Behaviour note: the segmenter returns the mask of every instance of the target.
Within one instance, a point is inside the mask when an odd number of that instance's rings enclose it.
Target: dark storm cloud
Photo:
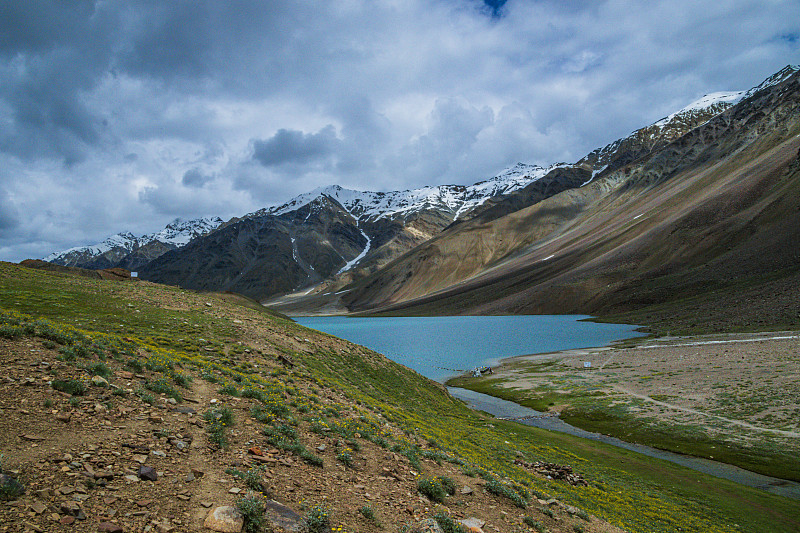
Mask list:
[[[315,134],[306,134],[301,131],[294,130],[280,129],[270,139],[253,141],[253,158],[266,167],[270,167],[288,164],[301,165],[325,159],[333,154],[338,144],[334,127],[329,125]]]
[[[0,189],[0,238],[8,236],[19,224],[19,215],[6,190]]]
[[[184,173],[182,180],[181,180],[183,185],[189,187],[201,187],[214,179],[213,176],[207,175],[203,173],[197,168],[192,168]]]
[[[403,189],[427,184],[475,182],[519,161],[543,164],[571,160],[678,109],[706,92],[747,89],[799,57],[800,14],[796,0],[701,2],[694,0],[658,0],[647,2],[528,0],[437,0],[314,2],[307,0],[262,1],[250,0],[0,0],[0,185],[6,193],[0,205],[0,258],[17,259],[39,247],[42,256],[56,249],[98,240],[119,231],[151,232],[176,217],[240,215],[332,182],[360,189]]]

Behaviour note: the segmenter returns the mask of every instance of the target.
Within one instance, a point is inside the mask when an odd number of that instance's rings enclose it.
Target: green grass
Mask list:
[[[369,433],[419,465],[420,443],[436,442],[438,452],[458,460],[485,479],[508,478],[510,487],[525,485],[582,509],[630,532],[706,531],[797,531],[796,502],[620,449],[477,414],[447,394],[446,389],[362,347],[339,342],[334,349],[326,336],[304,328],[280,316],[240,302],[234,297],[207,310],[202,301],[216,296],[200,296],[175,288],[133,283],[90,280],[40,272],[0,262],[0,325],[26,328],[25,324],[41,319],[35,336],[65,346],[89,346],[102,339],[110,356],[147,361],[146,369],[168,378],[182,366],[190,366],[200,375],[214,376],[222,387],[236,383],[237,389],[271,387],[260,412],[273,425],[280,425],[275,418],[292,416],[281,410],[288,377],[313,386],[315,391],[334,390],[364,414],[364,420],[343,415],[324,419],[333,434],[347,435],[344,440]],[[234,324],[215,315],[216,308],[223,304],[243,318],[258,320],[270,332],[263,340],[271,352],[285,353],[297,364],[294,372],[274,376],[262,375],[226,362],[228,350],[242,341]],[[587,488],[542,479],[512,462],[518,451],[529,458],[572,466],[591,482]],[[298,391],[289,398],[310,410],[309,416],[321,419],[321,408],[294,385],[290,389]],[[173,310],[159,304],[156,293],[174,302],[186,302],[188,310]],[[380,429],[386,422],[405,431],[406,438],[381,434]],[[310,338],[309,351],[295,352],[292,337]],[[290,446],[295,444],[285,433],[276,433],[273,438]],[[219,421],[215,414],[209,424]]]
[[[560,413],[560,418],[569,424],[589,431],[614,436],[623,440],[681,454],[705,458],[734,465],[748,470],[777,478],[800,481],[800,458],[790,451],[772,445],[767,436],[759,443],[743,445],[735,436],[708,432],[696,426],[684,424],[668,424],[631,415],[623,405],[610,406],[612,400],[592,391],[574,390],[570,393],[557,393],[545,388],[529,388],[522,390],[502,386],[503,380],[496,378],[457,377],[447,381],[447,386],[460,387],[514,402],[538,411],[545,412],[552,406],[569,406]]]

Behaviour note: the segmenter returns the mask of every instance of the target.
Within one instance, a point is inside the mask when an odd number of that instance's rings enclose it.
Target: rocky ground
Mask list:
[[[134,372],[116,360],[107,360],[108,374],[89,383],[87,370],[58,360],[59,352],[33,337],[12,340],[0,339],[3,393],[0,397],[0,446],[3,470],[24,485],[24,492],[0,504],[0,531],[121,531],[126,532],[241,531],[241,520],[231,526],[208,519],[221,506],[232,506],[255,487],[272,501],[264,531],[334,531],[353,532],[424,531],[426,519],[441,511],[456,520],[469,520],[470,531],[500,532],[545,531],[619,531],[611,526],[557,501],[534,500],[527,510],[518,508],[510,500],[487,493],[484,479],[468,476],[455,464],[423,459],[418,470],[404,457],[357,436],[346,445],[360,448],[350,466],[336,459],[344,444],[339,434],[299,431],[307,449],[324,461],[324,467],[309,465],[291,452],[278,450],[268,443],[261,423],[249,413],[258,401],[219,394],[219,387],[194,374],[180,404],[163,394],[151,393],[152,405],[141,387],[159,376],[145,368]],[[204,412],[226,405],[233,414],[232,426],[225,433],[228,444],[224,449],[211,442]],[[455,482],[456,493],[437,505],[417,491],[419,477],[446,476]],[[72,395],[53,389],[52,380],[82,380],[89,385],[84,393]],[[315,530],[307,519],[322,507],[329,512],[330,527]],[[335,391],[318,390],[322,402],[345,402]]]

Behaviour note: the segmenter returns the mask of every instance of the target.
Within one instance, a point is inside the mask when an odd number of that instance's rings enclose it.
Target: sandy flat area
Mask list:
[[[698,426],[712,434],[723,433],[743,442],[750,440],[778,440],[783,448],[800,450],[800,332],[770,332],[757,334],[737,334],[648,339],[633,347],[607,347],[523,356],[504,360],[493,377],[503,386],[516,389],[584,396],[597,393],[610,407],[619,406],[639,418],[663,422]],[[568,406],[570,399],[563,404],[557,403],[550,409],[560,410]]]

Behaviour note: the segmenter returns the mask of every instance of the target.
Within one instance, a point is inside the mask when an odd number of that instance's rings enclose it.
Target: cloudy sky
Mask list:
[[[800,63],[800,7],[797,0],[638,1],[522,0],[225,0],[0,0],[0,260],[17,261],[73,246],[94,243],[123,230],[139,235],[160,229],[172,219],[217,215],[225,219],[278,203],[322,185],[336,184],[361,190],[396,190],[431,184],[477,182],[519,161],[544,165],[578,159],[586,153],[662,117],[708,92],[748,89],[787,64]]]

